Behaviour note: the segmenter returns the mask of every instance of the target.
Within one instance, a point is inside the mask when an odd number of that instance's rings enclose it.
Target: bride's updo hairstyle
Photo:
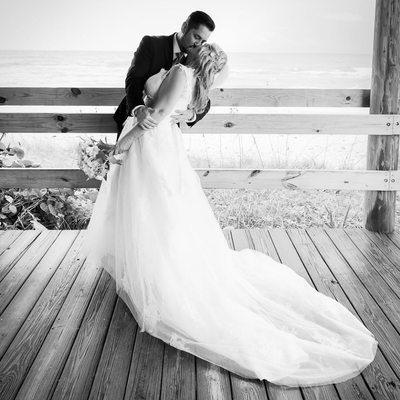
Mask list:
[[[194,74],[196,78],[196,82],[194,86],[194,93],[191,105],[194,110],[197,114],[203,112],[208,102],[208,93],[214,82],[215,75],[222,71],[227,62],[227,55],[217,44],[213,43],[212,44],[204,43],[201,47],[196,58],[193,63],[195,69]]]

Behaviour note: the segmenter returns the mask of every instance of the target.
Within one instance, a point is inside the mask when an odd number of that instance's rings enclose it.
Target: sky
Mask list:
[[[190,0],[163,1],[107,0],[0,0],[0,50],[63,50],[102,51],[135,51],[143,35],[167,35],[179,30],[183,22],[192,11],[199,10],[207,12],[215,21],[216,29],[209,38],[209,42],[217,42],[226,52],[287,53],[327,53],[372,54],[375,5],[375,0],[208,0],[194,2]]]

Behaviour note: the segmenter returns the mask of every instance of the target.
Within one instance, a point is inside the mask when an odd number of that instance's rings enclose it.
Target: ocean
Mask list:
[[[301,88],[370,88],[371,65],[372,56],[364,54],[291,54],[247,53],[228,53],[230,76],[223,85],[227,87],[288,88],[292,87]],[[93,52],[71,51],[0,51],[0,86],[58,86],[67,85],[93,87],[122,87],[134,52]]]
[[[193,167],[202,168],[214,167],[223,168],[313,168],[364,169],[367,136],[355,135],[317,135],[311,141],[309,135],[241,135],[233,134],[213,135],[185,134],[184,138],[188,155]],[[363,54],[302,54],[228,53],[230,77],[224,82],[224,87],[251,88],[370,88],[372,55]],[[0,51],[0,86],[93,87],[123,87],[126,74],[134,52],[30,51]],[[5,143],[20,144],[26,152],[26,158],[30,159],[44,167],[77,168],[76,160],[70,153],[76,149],[80,135],[70,133],[62,136],[53,133],[31,134],[15,134],[7,133],[3,139]],[[349,108],[345,110],[337,109],[275,108],[272,112],[313,112],[368,113],[368,109]],[[109,142],[115,142],[115,135],[91,135],[101,137],[106,136]],[[2,105],[0,112],[4,112],[11,109]],[[214,109],[209,112],[219,112]]]

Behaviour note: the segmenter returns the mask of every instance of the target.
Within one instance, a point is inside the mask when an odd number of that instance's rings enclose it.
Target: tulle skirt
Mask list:
[[[276,261],[265,253],[250,249],[236,251],[230,248],[202,189],[199,177],[191,166],[186,153],[180,128],[165,121],[135,140],[124,156],[123,165],[112,164],[107,179],[102,182],[86,234],[83,250],[87,263],[104,268],[115,279],[117,292],[127,305],[139,325],[141,332],[145,331],[178,349],[183,350],[246,378],[265,379],[273,383],[289,386],[311,386],[342,382],[356,376],[373,361],[378,343],[371,332],[346,308],[335,300],[318,292],[308,282],[289,267]],[[128,117],[121,135],[125,134],[135,123],[135,118]]]

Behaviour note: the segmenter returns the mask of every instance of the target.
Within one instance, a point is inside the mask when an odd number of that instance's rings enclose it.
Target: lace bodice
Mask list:
[[[181,64],[177,64],[177,67],[184,71],[186,76],[186,84],[184,89],[176,104],[174,106],[170,114],[169,115],[173,114],[176,109],[186,109],[190,102],[191,101],[194,83],[194,77],[193,72],[195,71],[191,68]],[[169,72],[170,70],[161,69],[157,74],[153,75],[145,81],[144,90],[144,95],[145,93],[144,101],[146,105],[151,106],[154,99],[161,84]]]

